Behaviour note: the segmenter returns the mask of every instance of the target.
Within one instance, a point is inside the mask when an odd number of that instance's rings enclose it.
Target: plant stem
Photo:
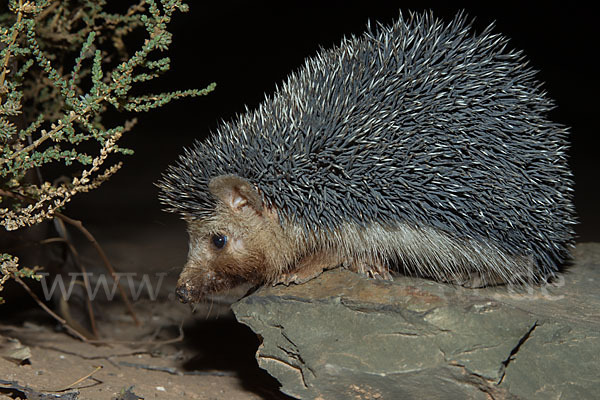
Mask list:
[[[0,88],[3,87],[6,75],[8,65],[11,55],[10,49],[15,43],[19,32],[16,28],[18,24],[22,21],[22,14],[23,16],[22,7],[22,0],[19,0],[19,7],[17,15],[17,20],[14,26],[15,26],[10,42],[7,45],[7,51],[4,58],[2,67],[2,71],[0,75]],[[2,96],[2,92],[0,90],[0,105],[3,101]]]
[[[42,302],[38,297],[19,277],[15,275],[13,277],[16,282],[20,284],[37,303],[43,309],[63,326],[64,326],[66,330],[84,342],[88,342],[88,339],[76,330],[69,326],[65,320],[55,313]]]
[[[116,276],[116,271],[115,271],[103,250],[94,237],[83,225],[81,221],[73,219],[64,215],[59,212],[54,212],[53,215],[65,222],[76,227],[91,242],[103,261],[106,268],[109,272],[117,285],[122,298],[132,318],[137,326],[141,324],[137,317],[129,300],[124,290]]]

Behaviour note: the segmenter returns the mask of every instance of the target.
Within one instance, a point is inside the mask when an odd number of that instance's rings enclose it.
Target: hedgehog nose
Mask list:
[[[180,302],[184,303],[188,303],[190,298],[190,293],[186,286],[187,285],[179,285],[176,289],[176,293]]]

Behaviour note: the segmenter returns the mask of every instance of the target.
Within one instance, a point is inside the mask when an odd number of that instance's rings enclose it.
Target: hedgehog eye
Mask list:
[[[217,249],[221,249],[226,245],[227,241],[227,236],[219,234],[216,234],[212,236],[212,242]]]

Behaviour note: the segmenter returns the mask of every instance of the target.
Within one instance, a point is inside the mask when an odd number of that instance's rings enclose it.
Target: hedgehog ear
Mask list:
[[[249,182],[242,178],[235,175],[222,175],[212,179],[209,183],[208,187],[211,194],[235,211],[240,211],[246,207],[250,207],[260,214],[262,211],[262,201],[257,191]]]

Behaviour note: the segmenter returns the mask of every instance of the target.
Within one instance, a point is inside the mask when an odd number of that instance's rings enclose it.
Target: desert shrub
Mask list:
[[[155,94],[143,94],[143,87],[169,69],[171,60],[163,54],[171,45],[172,35],[167,29],[175,12],[187,12],[188,6],[180,0],[144,0],[131,4],[93,0],[54,1],[50,0],[9,0],[8,11],[0,15],[0,224],[8,231],[30,226],[55,217],[74,195],[97,188],[121,167],[121,156],[132,152],[119,146],[119,139],[136,124],[135,115],[162,106],[177,98],[205,95],[214,89],[214,83],[203,89],[194,89]],[[0,288],[11,277],[33,277],[35,270],[19,265],[18,258],[3,252],[0,256]],[[47,180],[45,171],[57,164],[65,166],[69,172],[66,179]],[[104,116],[115,111],[129,115],[113,126],[106,126]],[[131,43],[140,43],[135,51],[130,50]]]

